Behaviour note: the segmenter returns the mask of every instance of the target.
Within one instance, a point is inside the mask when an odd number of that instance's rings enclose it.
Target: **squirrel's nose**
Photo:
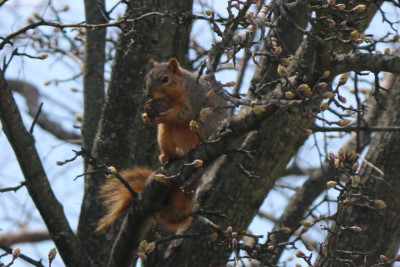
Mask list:
[[[146,90],[146,96],[149,98],[153,98],[153,94],[150,90]]]

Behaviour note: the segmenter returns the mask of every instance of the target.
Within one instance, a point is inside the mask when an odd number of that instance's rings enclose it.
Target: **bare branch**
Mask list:
[[[43,241],[52,239],[51,238],[51,237],[47,230],[37,231],[33,231],[21,230],[23,231],[15,232],[11,232],[0,235],[0,244],[7,246],[11,246],[18,243],[24,243],[28,242],[31,243]]]
[[[342,55],[338,55],[335,61],[332,62],[332,74],[336,75],[347,72],[352,71],[370,71],[376,73],[383,71],[384,72],[389,72],[397,74],[400,74],[400,56],[382,54],[378,55],[377,54],[357,53],[359,54]]]
[[[32,135],[26,130],[17,106],[14,100],[11,90],[9,89],[1,71],[0,73],[0,117],[3,129],[16,155],[21,169],[24,174],[28,191],[31,197],[42,217],[66,265],[77,266],[88,266],[79,245],[78,241],[69,225],[64,213],[63,208],[56,198],[51,188],[37,151],[35,145]]]
[[[34,86],[26,82],[14,80],[7,80],[8,85],[11,90],[20,93],[26,100],[27,105],[30,116],[36,117],[38,111],[40,106],[40,94],[38,89]],[[82,137],[72,132],[69,132],[63,129],[59,123],[49,118],[48,115],[42,112],[37,120],[38,125],[56,137],[62,140],[69,141],[80,140]]]

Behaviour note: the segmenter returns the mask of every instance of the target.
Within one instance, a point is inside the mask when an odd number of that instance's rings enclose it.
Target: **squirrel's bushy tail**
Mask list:
[[[103,185],[100,191],[99,197],[102,201],[106,209],[106,214],[99,222],[96,231],[99,231],[105,228],[114,222],[122,213],[125,210],[132,204],[133,199],[131,194],[125,186],[117,179],[110,179]],[[138,193],[141,192],[145,185],[148,178],[153,171],[146,168],[136,167],[130,170],[122,171],[120,174],[130,185],[134,191]]]

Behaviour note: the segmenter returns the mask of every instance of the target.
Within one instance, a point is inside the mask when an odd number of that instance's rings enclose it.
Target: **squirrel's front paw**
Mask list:
[[[145,123],[154,124],[154,121],[150,120],[150,119],[147,114],[148,113],[143,113],[141,116],[143,120]]]
[[[163,154],[165,153],[159,155],[159,162],[160,160],[161,164],[166,164],[164,163],[168,162],[169,158],[167,155],[168,154]]]
[[[175,109],[170,109],[164,112],[160,112],[158,116],[154,118],[154,122],[157,123],[162,123],[174,121],[175,123],[177,120],[179,111]]]

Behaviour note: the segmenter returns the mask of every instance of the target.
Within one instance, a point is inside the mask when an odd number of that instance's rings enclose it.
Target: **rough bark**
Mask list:
[[[84,114],[83,123],[81,127],[83,140],[83,147],[88,151],[92,151],[93,144],[105,99],[105,92],[104,71],[105,57],[106,53],[105,49],[107,28],[86,29],[85,49],[83,82],[84,102],[83,110]],[[108,18],[106,17],[105,2],[102,0],[84,0],[86,22],[90,24],[97,24],[107,22]],[[87,167],[85,163],[85,170]]]

